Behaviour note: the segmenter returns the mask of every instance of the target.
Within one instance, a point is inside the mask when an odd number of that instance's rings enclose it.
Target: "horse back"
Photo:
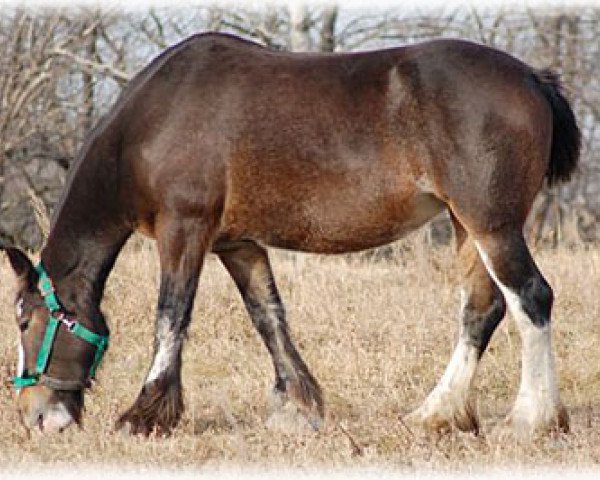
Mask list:
[[[169,211],[200,218],[210,211],[222,239],[233,240],[249,237],[268,244],[314,251],[342,251],[360,249],[389,242],[424,222],[450,202],[477,202],[490,182],[507,181],[517,173],[543,178],[545,144],[531,125],[532,116],[540,119],[539,131],[549,128],[547,110],[528,82],[532,71],[526,65],[501,52],[463,41],[437,41],[409,47],[348,54],[295,54],[275,52],[229,36],[211,34],[194,37],[161,56],[123,104],[123,158],[130,175],[135,216],[145,231],[152,232],[158,214]],[[538,164],[521,165],[507,157],[489,154],[503,148],[509,154],[530,146],[540,152]],[[521,195],[528,201],[540,186],[533,181],[533,188]],[[520,140],[507,146],[506,135]],[[473,182],[481,188],[464,188]]]

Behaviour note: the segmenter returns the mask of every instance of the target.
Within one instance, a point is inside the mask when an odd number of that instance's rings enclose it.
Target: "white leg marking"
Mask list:
[[[460,410],[465,406],[473,379],[477,370],[478,360],[478,353],[476,347],[468,344],[461,334],[450,361],[447,366],[443,375],[438,383],[426,401],[434,401],[440,409]],[[451,405],[443,405],[449,401]]]
[[[446,369],[435,390],[448,391],[452,392],[459,399],[466,401],[471,384],[472,378],[474,377],[478,363],[478,353],[476,347],[468,344],[463,334],[462,316],[467,304],[468,298],[466,291],[461,289],[460,294],[461,298],[460,302],[459,327],[459,339],[450,361]]]
[[[499,281],[493,269],[491,261],[480,245],[476,242],[477,249],[487,270],[504,295],[522,338],[522,354],[521,381],[517,398],[514,405],[512,413],[513,421],[532,430],[552,424],[561,405],[555,371],[554,358],[552,348],[550,324],[539,327],[534,324],[523,309],[518,295],[513,292]]]
[[[451,423],[455,420],[468,420],[468,403],[470,389],[477,370],[479,359],[477,348],[468,343],[462,331],[462,314],[467,302],[467,293],[461,289],[461,310],[458,342],[443,375],[436,386],[428,396],[422,405],[416,410],[412,416],[424,420],[437,417],[445,420]]]
[[[158,348],[154,357],[152,366],[145,382],[147,385],[157,379],[171,364],[179,346],[180,341],[170,327],[170,320],[166,317],[162,317],[159,322],[157,332]]]

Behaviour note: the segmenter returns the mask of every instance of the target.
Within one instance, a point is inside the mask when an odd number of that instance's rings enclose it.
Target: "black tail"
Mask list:
[[[550,161],[546,174],[549,185],[568,181],[576,168],[579,159],[581,143],[581,134],[576,119],[569,103],[563,95],[561,82],[559,76],[547,68],[546,70],[536,71],[535,76],[539,87],[549,103],[553,114],[553,129]]]

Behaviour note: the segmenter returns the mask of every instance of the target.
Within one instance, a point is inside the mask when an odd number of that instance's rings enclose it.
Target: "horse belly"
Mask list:
[[[274,247],[317,253],[342,253],[362,250],[390,243],[422,225],[444,209],[445,205],[433,195],[415,190],[409,194],[378,197],[369,197],[357,190],[330,191],[326,196],[309,196],[299,200],[293,195],[271,199],[267,204],[250,201],[244,205],[225,209],[220,238],[231,241],[249,239]]]

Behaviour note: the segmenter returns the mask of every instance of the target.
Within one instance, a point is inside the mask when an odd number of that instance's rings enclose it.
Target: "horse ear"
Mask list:
[[[21,251],[20,249],[11,247],[5,247],[4,249],[9,259],[12,268],[16,276],[20,288],[34,289],[37,282],[37,273],[32,263],[26,254]]]

